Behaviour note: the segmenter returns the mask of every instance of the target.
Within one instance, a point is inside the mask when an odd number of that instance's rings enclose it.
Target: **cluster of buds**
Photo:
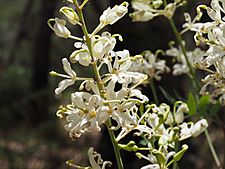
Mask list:
[[[163,0],[132,0],[132,3],[131,3],[134,10],[134,12],[130,14],[134,22],[145,22],[151,20],[156,17],[159,16],[164,16],[168,18],[172,18],[176,10],[179,6],[181,6],[187,2],[184,0],[173,0],[175,1],[167,4],[164,4]]]
[[[212,101],[220,100],[223,105],[225,105],[225,100],[224,102],[225,94],[224,90],[225,80],[225,50],[224,52],[225,46],[225,21],[223,17],[225,13],[225,1],[219,0],[211,0],[211,8],[204,5],[200,5],[197,9],[197,15],[192,21],[190,15],[186,13],[185,16],[187,23],[183,24],[186,30],[190,30],[195,32],[195,40],[197,45],[200,45],[202,43],[209,47],[207,51],[203,54],[198,56],[195,60],[195,64],[197,68],[205,70],[209,73],[203,80],[204,86],[202,87],[201,94],[210,94]],[[199,21],[202,15],[202,9],[206,10],[207,13],[211,20],[210,22],[202,23],[196,21]]]
[[[187,104],[179,101],[174,104],[173,110],[169,109],[171,107],[164,103],[157,107],[155,104],[147,105],[147,110],[143,114],[140,119],[142,123],[151,128],[152,132],[151,137],[146,137],[145,135],[141,135],[144,139],[141,144],[148,147],[138,147],[135,142],[131,141],[127,144],[120,144],[121,148],[127,151],[132,151],[136,152],[137,157],[142,158],[152,163],[146,166],[142,167],[142,169],[167,169],[173,163],[180,160],[184,153],[188,148],[187,144],[182,145],[182,149],[178,151],[176,149],[176,144],[188,138],[192,137],[196,137],[204,131],[208,126],[208,122],[204,119],[200,120],[195,123],[191,122],[185,122],[184,119],[189,110]],[[148,156],[143,155],[140,151],[147,151],[149,152]],[[116,138],[118,142],[122,138]],[[135,133],[139,135],[141,133]]]

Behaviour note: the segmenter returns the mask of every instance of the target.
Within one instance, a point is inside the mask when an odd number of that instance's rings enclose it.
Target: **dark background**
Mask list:
[[[61,78],[56,78],[50,77],[48,73],[52,70],[63,72],[61,63],[61,59],[68,56],[75,50],[73,46],[74,41],[56,37],[52,31],[47,27],[47,19],[57,17],[61,17],[58,11],[65,4],[59,0],[41,0],[37,1],[33,0],[0,0],[0,30],[1,34],[0,43],[0,96],[0,169],[62,169],[69,168],[64,162],[73,158],[77,164],[88,164],[86,161],[88,147],[93,146],[100,152],[105,160],[111,160],[116,164],[112,156],[113,152],[107,133],[103,128],[103,132],[94,132],[90,134],[83,135],[80,139],[73,141],[68,137],[68,133],[63,128],[65,122],[58,119],[55,114],[59,105],[69,103],[69,91],[75,89],[69,89],[61,96],[55,98],[54,90]],[[132,23],[131,18],[127,15],[115,24],[105,29],[113,33],[120,33],[123,37],[124,41],[117,44],[116,50],[128,49],[132,55],[138,54],[145,50],[168,49],[168,41],[175,40],[167,20],[163,16],[146,23]],[[180,168],[194,168],[199,169],[210,168],[214,165],[204,134],[197,139],[191,139],[189,151],[184,157],[180,163]],[[90,32],[98,25],[98,16],[110,5],[111,7],[122,2],[122,0],[90,0],[85,11],[85,15],[89,31]],[[185,97],[189,89],[188,84],[190,84],[185,76],[181,77],[172,77],[171,74],[165,76],[161,82],[156,82],[156,86],[161,86],[172,95],[175,94],[171,91],[176,91]],[[194,16],[197,5],[203,3],[208,4],[209,2],[204,0],[192,1],[190,0],[187,5],[177,10],[175,18],[179,31],[184,21],[183,12],[188,11]],[[125,168],[135,169],[148,163],[140,163],[135,156],[124,152],[123,156],[125,163]],[[221,148],[223,137],[220,129],[215,124],[212,128],[212,138],[219,153],[222,157]],[[192,34],[186,34],[184,38],[188,41],[187,48],[192,50],[194,47],[193,38]],[[77,36],[81,35],[81,31],[76,27],[67,27]],[[144,87],[145,94],[151,98],[151,93],[149,87]],[[158,89],[161,102],[167,102]],[[84,73],[79,65],[76,69],[77,73]]]

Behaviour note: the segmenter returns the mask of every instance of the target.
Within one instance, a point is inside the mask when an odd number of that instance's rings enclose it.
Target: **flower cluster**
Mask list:
[[[203,80],[204,85],[201,90],[201,94],[210,94],[212,101],[218,100],[219,99],[224,106],[225,104],[225,100],[224,102],[225,94],[224,88],[225,82],[225,54],[224,50],[225,46],[225,21],[223,17],[225,13],[225,2],[221,0],[211,0],[211,8],[201,4],[198,8],[198,14],[192,21],[189,14],[185,14],[185,16],[187,23],[183,24],[185,28],[195,32],[195,39],[197,46],[201,43],[208,45],[208,50],[203,54],[198,56],[195,60],[195,64],[197,67],[206,71],[209,73]],[[210,17],[211,21],[205,23],[197,22],[201,17],[202,15],[201,9],[206,10],[209,17]]]
[[[208,126],[208,122],[204,119],[200,120],[195,123],[191,122],[185,122],[184,120],[185,114],[187,114],[189,110],[186,103],[181,102],[177,101],[174,106],[173,111],[170,110],[170,106],[166,104],[162,104],[158,107],[154,104],[146,106],[148,107],[146,111],[141,118],[142,122],[144,123],[152,129],[152,133],[151,137],[144,137],[144,144],[148,147],[138,147],[133,141],[128,143],[127,145],[121,144],[120,143],[120,147],[128,151],[134,151],[139,158],[145,159],[152,164],[142,167],[142,169],[166,169],[174,162],[179,160],[188,148],[187,144],[182,145],[182,149],[179,151],[174,150],[178,141],[180,142],[190,137],[196,137],[204,131]],[[149,153],[148,156],[143,155],[140,151],[144,151],[145,150],[150,151],[150,155]]]
[[[171,49],[166,50],[165,54],[168,56],[172,56],[173,57],[175,62],[176,62],[173,66],[173,72],[172,72],[174,76],[183,75],[181,74],[186,74],[190,75],[190,70],[184,55],[181,49],[179,48],[177,48],[171,45],[170,48]],[[202,55],[205,52],[200,49],[200,48],[196,48],[192,51],[187,51],[186,54],[188,58],[188,60],[193,67],[194,67],[194,62],[198,56]]]
[[[63,79],[55,90],[57,95],[63,92],[68,87],[72,85],[77,81],[82,81],[78,92],[71,93],[71,103],[66,106],[61,106],[57,112],[58,117],[65,117],[68,123],[64,127],[68,131],[71,138],[75,138],[80,137],[82,133],[89,132],[93,130],[101,130],[100,125],[104,123],[111,118],[116,122],[116,125],[111,127],[113,129],[125,128],[127,131],[131,128],[138,128],[137,112],[138,110],[137,106],[148,101],[148,98],[144,95],[136,87],[147,79],[147,75],[129,70],[135,60],[140,60],[139,56],[135,57],[131,57],[128,50],[118,51],[114,51],[117,39],[122,40],[122,38],[119,34],[112,35],[108,32],[104,32],[100,35],[96,35],[104,26],[115,23],[118,20],[127,12],[127,3],[125,2],[121,4],[121,5],[106,9],[100,17],[100,25],[90,34],[88,34],[82,38],[76,37],[70,34],[69,30],[65,26],[66,21],[57,18],[55,19],[50,19],[49,25],[51,21],[56,21],[52,28],[59,37],[77,39],[82,41],[75,42],[75,51],[70,55],[69,60],[63,57],[62,62],[65,74],[58,73],[54,71],[50,72],[51,75],[62,77]],[[83,66],[93,66],[97,76],[97,78],[87,77],[79,77],[73,69],[71,64],[76,64],[78,63]],[[76,13],[72,8],[62,7],[60,10],[67,18],[70,23],[74,25],[80,23],[77,25],[82,25]],[[103,68],[105,64],[107,68],[107,72]],[[99,72],[103,72],[102,76]],[[120,84],[120,88],[116,87]]]
[[[101,131],[101,124],[106,124],[109,131],[114,136],[113,130],[119,130],[119,133],[113,141],[114,149],[119,147],[127,151],[134,151],[138,157],[148,160],[151,164],[141,168],[144,169],[166,169],[173,163],[180,160],[188,146],[184,144],[181,150],[176,150],[176,143],[191,137],[195,137],[202,133],[208,126],[207,120],[203,119],[195,123],[191,122],[184,122],[184,117],[189,111],[187,104],[179,101],[175,103],[172,111],[167,104],[163,103],[158,106],[154,104],[148,104],[149,99],[136,87],[148,79],[148,76],[152,79],[160,80],[163,73],[167,73],[171,70],[167,67],[165,60],[160,60],[157,58],[159,53],[163,53],[159,51],[154,54],[149,51],[145,51],[141,55],[131,56],[128,50],[115,51],[117,40],[123,41],[122,36],[118,34],[112,34],[102,30],[105,26],[113,24],[123,17],[128,11],[128,3],[124,2],[111,8],[107,8],[102,14],[99,19],[99,24],[90,34],[86,27],[82,9],[89,0],[84,0],[80,6],[77,0],[66,0],[70,3],[70,7],[63,6],[60,11],[67,20],[57,18],[48,20],[49,27],[60,37],[76,40],[74,44],[74,50],[68,58],[63,58],[62,63],[65,73],[60,73],[53,71],[49,74],[62,78],[55,90],[56,95],[60,94],[69,87],[74,85],[77,81],[81,81],[79,90],[71,93],[71,101],[68,105],[60,106],[57,112],[57,116],[66,120],[65,129],[69,132],[69,136],[73,139],[78,138],[83,134],[94,130]],[[134,0],[132,3],[135,12],[131,15],[135,21],[148,21],[156,16],[163,15],[170,19],[178,6],[182,5],[186,1],[180,0],[176,0],[172,3],[166,4],[162,10],[163,0]],[[204,61],[216,67],[216,75],[224,77],[224,67],[217,63],[222,61],[217,58],[213,61],[204,55],[200,49],[188,53],[195,63]],[[183,73],[188,73],[189,71],[186,61],[178,48],[171,47],[165,54],[175,57],[180,64],[175,64],[173,74],[177,75]],[[103,162],[99,154],[90,148],[88,152],[89,159],[91,166],[87,167],[81,167],[68,162],[69,165],[80,168],[87,168],[104,169],[109,162]],[[127,144],[119,144],[120,140],[132,132],[143,139],[143,144],[147,147],[138,147],[134,141],[131,141]],[[217,76],[208,76],[205,80],[206,84],[201,91],[202,93],[206,92],[206,88],[210,85],[220,89],[224,88],[224,81],[218,81]],[[77,74],[73,67],[76,63],[84,67],[92,67],[94,73],[94,77],[84,77]],[[209,34],[209,38],[216,40],[213,42],[206,42],[215,45],[205,53],[212,51],[219,52],[215,46],[218,43],[222,43],[223,39],[219,39],[214,33],[214,29],[222,24],[216,21]],[[83,32],[83,36],[79,37],[72,35],[70,31],[66,26],[67,21],[73,25],[80,26]],[[196,23],[192,22],[188,29],[196,30],[198,35],[202,35],[200,41],[206,33],[196,28]],[[224,95],[224,91],[216,90],[214,92],[215,97],[219,95]],[[140,152],[146,150],[149,154],[147,157]],[[223,55],[218,56],[224,62]],[[220,5],[220,10],[224,9]],[[208,66],[204,67],[208,70]]]
[[[130,70],[147,74],[151,79],[161,80],[161,74],[168,73],[170,72],[170,68],[166,65],[166,61],[161,59],[158,59],[157,57],[160,51],[155,54],[154,54],[150,51],[144,51],[141,55],[143,56],[143,60],[141,62],[139,61],[133,62],[135,63],[131,66]]]
[[[132,3],[131,3],[134,10],[134,12],[130,14],[134,22],[145,22],[151,20],[156,17],[159,16],[164,16],[168,18],[172,18],[175,12],[175,11],[178,7],[183,5],[183,4],[187,2],[183,0],[173,0],[175,1],[165,5],[163,1],[164,0],[132,0]]]

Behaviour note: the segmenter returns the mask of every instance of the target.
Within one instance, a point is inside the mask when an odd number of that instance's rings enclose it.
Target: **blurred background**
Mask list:
[[[62,96],[55,96],[54,90],[61,78],[56,78],[50,77],[48,73],[52,70],[63,72],[61,63],[61,59],[70,55],[74,50],[73,45],[74,41],[57,38],[47,25],[47,19],[57,17],[61,17],[58,12],[61,6],[66,5],[66,3],[59,0],[0,0],[0,30],[1,34],[0,43],[0,151],[0,169],[60,169],[71,168],[64,163],[72,158],[78,164],[84,165],[88,164],[87,159],[87,153],[88,147],[93,146],[97,151],[101,153],[104,160],[110,160],[115,164],[112,147],[107,132],[95,132],[81,136],[78,140],[72,141],[63,127],[65,122],[57,118],[55,114],[59,105],[68,103],[70,99],[68,91],[75,89],[66,90]],[[132,55],[138,54],[145,50],[155,51],[158,49],[167,49],[169,41],[174,40],[173,33],[166,19],[162,17],[158,18],[146,23],[133,23],[127,14],[125,17],[112,26],[105,29],[113,33],[120,33],[123,37],[124,41],[117,44],[116,50],[128,49]],[[197,139],[190,139],[190,148],[188,152],[180,163],[180,168],[212,169],[215,166],[206,141],[203,134]],[[85,11],[85,16],[90,33],[97,26],[98,22],[98,18],[108,6],[113,6],[122,2],[122,0],[90,0]],[[185,97],[188,90],[187,82],[187,77],[173,77],[167,74],[157,85],[162,87],[172,95],[175,90]],[[179,30],[184,22],[183,12],[190,11],[192,16],[194,16],[197,5],[202,3],[209,4],[208,0],[199,0],[195,1],[191,1],[185,6],[176,11],[175,19]],[[223,150],[222,145],[223,135],[222,131],[212,124],[210,130],[214,142],[217,150],[221,158]],[[124,152],[123,157],[126,162],[125,168],[135,169],[147,163],[140,163],[135,156]],[[185,37],[188,42],[187,48],[192,49],[194,46],[192,34],[187,34]],[[67,27],[77,36],[81,35],[81,30],[77,27]],[[90,74],[92,72],[83,72],[80,66],[76,67],[77,74],[82,73]],[[151,93],[149,88],[145,87],[145,94],[151,98]],[[163,95],[158,91],[161,96],[159,101],[167,102]]]

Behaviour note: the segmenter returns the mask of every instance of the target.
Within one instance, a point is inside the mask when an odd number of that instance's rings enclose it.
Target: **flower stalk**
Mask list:
[[[89,1],[88,0],[84,1],[81,7],[79,5],[77,0],[73,0],[73,2],[77,10],[79,19],[82,24],[81,27],[85,37],[86,41],[90,54],[92,60],[92,64],[96,80],[97,85],[101,96],[103,98],[105,98],[104,93],[104,86],[103,84],[98,70],[97,63],[93,54],[93,52],[90,35],[89,35],[85,22],[82,10],[83,6]],[[114,152],[116,157],[118,168],[119,169],[124,169],[123,164],[121,156],[119,149],[118,144],[116,141],[115,136],[113,130],[109,129],[111,128],[111,122],[109,118],[106,122],[106,124],[110,137],[111,141],[113,145]]]
[[[173,19],[172,18],[168,18],[168,20],[172,29],[174,33],[178,43],[181,49],[186,61],[190,71],[190,73],[192,77],[192,81],[194,88],[197,92],[196,92],[197,94],[200,89],[200,86],[198,80],[196,76],[195,71],[190,63],[189,59],[188,58],[186,50],[182,42],[182,40],[181,36],[178,31]],[[216,164],[218,168],[219,169],[221,169],[221,165],[220,163],[214,147],[213,145],[207,129],[204,132],[205,135],[209,146],[213,157]],[[164,1],[164,6],[168,5],[167,4],[167,1],[165,0]],[[199,97],[196,93],[196,99],[199,100]],[[173,166],[176,168],[176,165]]]

